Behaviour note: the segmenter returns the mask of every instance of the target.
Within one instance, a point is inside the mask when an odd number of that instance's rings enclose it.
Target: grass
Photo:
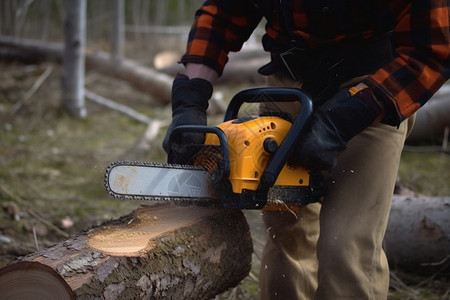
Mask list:
[[[418,193],[423,195],[444,196],[450,196],[450,157],[448,154],[437,152],[416,152],[414,147],[407,147],[405,151],[403,151],[401,164],[399,170],[398,176],[403,184]]]

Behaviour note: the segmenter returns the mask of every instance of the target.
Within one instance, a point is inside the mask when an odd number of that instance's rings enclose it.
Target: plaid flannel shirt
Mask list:
[[[434,93],[450,78],[450,10],[448,0],[393,0],[389,1],[377,0],[368,1],[356,0],[342,0],[344,6],[336,6],[337,1],[323,1],[301,0],[297,1],[273,0],[207,0],[198,11],[189,35],[186,54],[182,58],[182,63],[198,63],[210,66],[221,75],[227,62],[229,51],[239,51],[264,16],[268,22],[266,26],[266,36],[282,44],[296,36],[301,37],[311,48],[358,38],[369,39],[381,31],[392,29],[394,34],[395,59],[379,69],[364,80],[379,99],[392,105],[397,113],[387,123],[395,125],[410,116],[429,100]],[[339,11],[333,18],[327,18],[328,10]],[[288,18],[279,12],[291,14]],[[342,13],[338,10],[346,6]]]

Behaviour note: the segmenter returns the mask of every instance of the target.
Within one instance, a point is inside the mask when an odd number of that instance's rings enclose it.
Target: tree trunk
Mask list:
[[[85,62],[84,51],[86,39],[85,32],[86,23],[85,19],[86,7],[86,0],[66,0],[65,43],[63,58],[62,85],[62,105],[68,110],[70,114],[76,117],[82,118],[86,117],[86,110],[84,98],[84,88]]]
[[[252,248],[248,225],[242,212],[194,207],[164,206],[139,208],[131,214],[70,238],[50,248],[24,257],[0,270],[0,295],[8,299],[94,299],[209,299],[229,288],[238,284],[250,271]]]
[[[425,197],[417,196],[415,197],[394,195],[392,205],[388,226],[384,241],[385,250],[391,266],[396,266],[406,269],[418,270],[420,268],[442,267],[450,255],[450,197]]]
[[[111,40],[112,40],[111,52],[113,60],[118,61],[124,58],[124,53],[125,31],[125,19],[124,0],[114,0],[114,11],[113,28]]]

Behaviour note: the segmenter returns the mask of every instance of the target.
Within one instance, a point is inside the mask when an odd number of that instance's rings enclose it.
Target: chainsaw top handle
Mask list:
[[[264,207],[266,203],[269,190],[275,183],[289,156],[299,137],[303,134],[305,125],[308,121],[313,111],[313,106],[311,98],[299,89],[291,88],[269,87],[248,89],[240,92],[232,98],[225,114],[225,122],[236,119],[240,108],[245,103],[292,102],[300,102],[301,106],[300,112],[281,143],[271,158],[261,176],[257,191],[247,190],[243,191],[242,196],[238,195],[238,200],[240,207]],[[230,171],[230,165],[228,143],[227,137],[223,130],[215,126],[185,125],[174,128],[169,140],[170,145],[175,144],[176,136],[184,132],[199,132],[216,134],[219,139],[219,145],[208,145],[216,148],[219,152],[223,159],[218,160],[222,165],[211,174],[214,182],[221,182],[221,179],[228,178]],[[191,164],[194,156],[187,155],[186,160],[183,164]],[[188,145],[193,150],[206,146],[204,144],[198,145]],[[169,150],[168,159],[168,163],[173,163],[173,153]]]
[[[236,119],[240,108],[244,103],[283,102],[300,102],[301,106],[301,110],[283,141],[271,159],[261,178],[258,192],[264,194],[274,185],[294,146],[298,138],[303,134],[305,126],[313,111],[313,104],[311,99],[306,93],[299,89],[293,88],[267,87],[244,90],[235,95],[232,99],[225,114],[225,121]]]

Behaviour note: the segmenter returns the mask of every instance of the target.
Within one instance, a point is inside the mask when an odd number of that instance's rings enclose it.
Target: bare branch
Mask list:
[[[131,108],[113,101],[113,100],[108,99],[98,95],[90,91],[86,90],[85,91],[85,97],[90,100],[96,103],[125,114],[138,121],[147,124],[151,122],[151,119],[144,115],[138,112]]]
[[[10,112],[12,114],[16,113],[34,94],[42,85],[43,83],[49,76],[52,72],[53,68],[50,64],[45,70],[39,77],[28,92],[17,102],[15,104],[12,108]]]

